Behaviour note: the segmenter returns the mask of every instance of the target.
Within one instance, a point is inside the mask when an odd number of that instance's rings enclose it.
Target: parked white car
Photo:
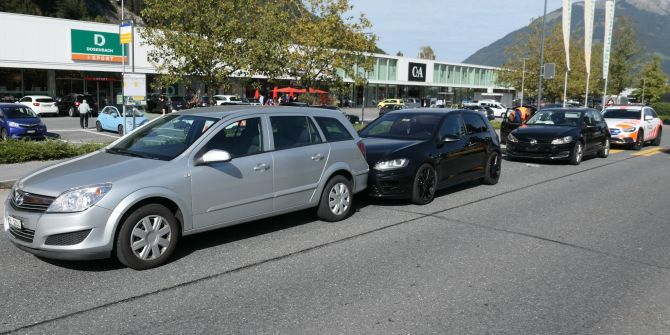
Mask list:
[[[488,107],[492,109],[494,113],[494,116],[498,118],[502,118],[507,109],[505,106],[498,102],[494,100],[482,100],[478,102],[479,105],[484,107]]]
[[[233,95],[214,95],[214,99],[215,103],[217,106],[226,105],[249,105],[249,103],[248,102],[244,102],[239,96]]]
[[[50,114],[56,116],[58,115],[58,108],[54,99],[48,96],[26,96],[22,98],[16,103],[22,104],[31,108],[35,113],[39,115]]]

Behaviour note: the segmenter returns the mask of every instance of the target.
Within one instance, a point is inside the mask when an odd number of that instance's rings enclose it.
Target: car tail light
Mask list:
[[[75,102],[74,105],[78,107],[80,104],[80,102]]]
[[[36,102],[32,104],[37,107],[38,106],[40,106],[40,103],[39,102]]]
[[[365,145],[362,140],[359,140],[357,144],[358,147],[362,154],[363,154],[364,158],[366,158],[366,149]]]

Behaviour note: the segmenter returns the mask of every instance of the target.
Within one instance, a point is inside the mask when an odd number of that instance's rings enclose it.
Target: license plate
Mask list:
[[[16,229],[21,230],[22,228],[22,221],[11,216],[7,216],[8,225]]]
[[[37,131],[33,130],[27,130],[26,132],[29,134],[33,134]]]
[[[44,107],[50,107],[53,105],[51,104],[43,104]]]

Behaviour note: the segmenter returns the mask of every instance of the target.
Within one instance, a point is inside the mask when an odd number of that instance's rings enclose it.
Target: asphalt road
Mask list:
[[[646,147],[644,152],[614,150],[608,159],[590,158],[578,166],[504,161],[501,182],[493,187],[472,183],[440,193],[432,204],[421,206],[357,197],[359,211],[342,223],[319,222],[310,210],[184,238],[171,263],[159,268],[140,272],[124,268],[114,261],[68,262],[42,260],[15,248],[4,238],[0,239],[0,331],[33,334],[218,333],[239,334],[670,334],[670,205],[670,136],[666,136],[661,147]]]
[[[107,131],[97,132],[95,127],[96,121],[96,117],[89,117],[88,129],[81,129],[79,121],[79,117],[74,117],[63,116],[59,117],[43,117],[42,120],[47,126],[48,136],[52,138],[59,139],[74,143],[109,143],[119,138],[118,133]],[[160,116],[160,114],[145,113],[145,117],[152,119]]]

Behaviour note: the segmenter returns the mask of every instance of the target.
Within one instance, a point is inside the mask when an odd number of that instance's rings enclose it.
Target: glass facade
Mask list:
[[[48,70],[28,69],[20,69],[0,68],[0,101],[7,101],[12,102],[26,95],[48,95]]]
[[[434,78],[433,82],[437,84],[456,85],[478,86],[487,87],[494,87],[497,76],[497,70],[491,69],[444,64],[435,63],[434,68]]]

